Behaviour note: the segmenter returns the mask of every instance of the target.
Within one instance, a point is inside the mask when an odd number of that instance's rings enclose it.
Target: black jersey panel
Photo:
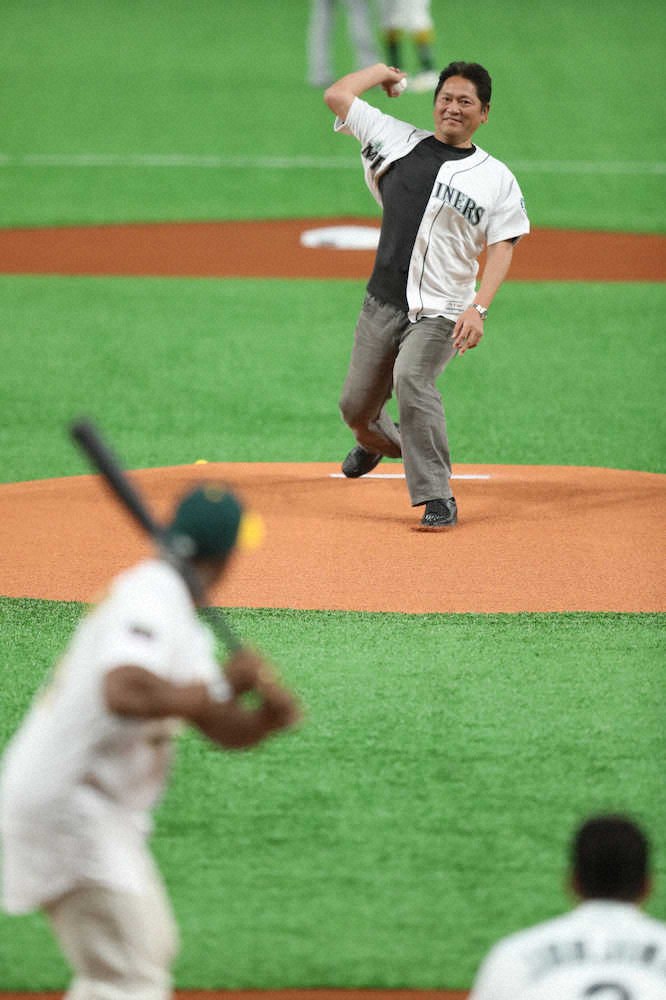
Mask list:
[[[434,183],[442,163],[449,160],[466,158],[476,152],[476,147],[457,148],[441,142],[432,135],[423,140],[408,154],[392,164],[378,182],[383,204],[383,213],[380,238],[373,271],[367,287],[369,292],[378,300],[389,303],[406,312],[408,308],[406,292],[410,260],[419,227],[430,197]]]

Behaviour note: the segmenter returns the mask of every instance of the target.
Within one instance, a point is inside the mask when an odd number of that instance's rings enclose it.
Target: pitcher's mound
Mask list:
[[[175,499],[194,482],[219,478],[230,483],[266,521],[266,543],[256,551],[238,553],[227,579],[215,593],[213,604],[237,606],[357,610],[379,612],[508,612],[589,611],[656,612],[666,610],[663,561],[659,540],[666,513],[666,475],[579,467],[507,466],[456,466],[453,485],[460,512],[459,526],[436,533],[417,531],[423,508],[410,508],[401,465],[384,461],[373,474],[357,481],[339,478],[339,465],[323,463],[293,464],[220,463],[141,470],[130,475],[160,516],[166,518]],[[7,596],[86,601],[92,599],[112,575],[150,550],[134,524],[93,475],[0,486],[0,545],[4,554],[0,591]]]

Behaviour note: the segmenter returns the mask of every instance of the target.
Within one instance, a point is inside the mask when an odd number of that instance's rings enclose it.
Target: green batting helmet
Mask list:
[[[243,514],[242,506],[236,496],[225,485],[210,483],[194,489],[184,497],[176,509],[173,519],[166,532],[166,540],[183,556],[189,558],[210,558],[223,559],[229,555],[236,543]]]

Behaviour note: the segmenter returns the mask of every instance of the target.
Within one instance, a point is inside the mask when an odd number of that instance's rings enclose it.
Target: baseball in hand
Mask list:
[[[405,76],[392,86],[391,91],[392,96],[397,97],[406,89],[407,85],[407,80]]]

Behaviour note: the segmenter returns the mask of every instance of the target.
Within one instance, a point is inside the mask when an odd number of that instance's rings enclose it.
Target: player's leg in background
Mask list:
[[[347,24],[349,36],[356,53],[356,68],[361,69],[374,64],[379,61],[375,37],[375,32],[369,9],[367,0],[345,0],[347,12]]]
[[[358,443],[369,452],[395,458],[401,456],[400,435],[385,406],[392,394],[392,375],[400,338],[405,325],[405,314],[391,306],[380,303],[367,293],[355,330],[350,362],[339,405],[343,419],[354,433]]]
[[[410,81],[410,89],[418,93],[434,90],[438,81],[438,74],[435,67],[435,60],[433,48],[435,36],[434,25],[430,11],[430,0],[403,0],[405,24],[414,45],[419,65],[419,70]]]
[[[74,970],[75,976],[64,1000],[103,1000],[120,997],[130,1000],[149,997],[153,1000],[170,1000],[172,993],[171,965],[178,951],[178,933],[168,900],[158,874],[148,878],[142,893],[119,892],[102,886],[89,886],[70,893],[47,908],[46,914],[62,951]]]
[[[403,35],[402,29],[393,28],[384,32],[384,42],[387,64],[396,68],[402,69],[402,51],[401,42]]]
[[[335,79],[332,66],[332,49],[334,33],[334,9],[336,0],[311,0],[311,5],[307,36],[307,48],[308,82],[311,86],[324,89],[329,86]]]
[[[436,386],[436,380],[457,352],[453,344],[453,321],[440,317],[420,319],[402,338],[393,376],[398,403],[405,475],[412,505],[418,505],[433,499],[447,499],[452,495],[450,485],[451,463],[445,416],[441,396]]]
[[[403,36],[403,30],[399,17],[399,2],[395,0],[379,0],[379,15],[380,29],[385,52],[385,58],[388,65],[403,69],[401,40]]]
[[[433,51],[434,33],[434,29],[426,29],[414,34],[414,43],[416,48],[420,66],[420,73],[426,73],[431,74],[435,72],[434,56]],[[437,80],[435,80],[432,87],[436,86]]]

